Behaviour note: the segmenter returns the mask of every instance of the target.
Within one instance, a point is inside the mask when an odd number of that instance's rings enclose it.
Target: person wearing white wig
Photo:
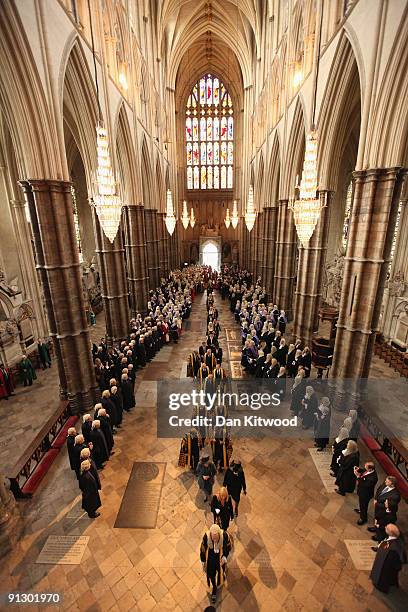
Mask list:
[[[109,452],[105,437],[101,428],[99,420],[94,420],[92,423],[91,439],[93,455],[97,468],[98,469],[103,469],[103,465],[109,458]]]
[[[91,455],[91,450],[88,448],[84,448],[83,450],[82,448],[80,455],[81,465],[87,459],[90,463],[90,471],[95,480],[99,491],[101,489],[101,485],[99,476],[96,465]]]
[[[100,496],[99,495],[97,482],[91,472],[91,462],[87,459],[81,462],[80,471],[79,484],[82,494],[82,507],[88,514],[89,518],[96,518],[100,515],[97,511],[101,504]]]
[[[315,445],[319,452],[323,451],[326,447],[329,441],[330,431],[330,401],[328,397],[323,397],[321,400],[316,413],[315,414],[314,429],[315,441]]]
[[[200,557],[203,567],[203,571],[206,573],[208,586],[212,585],[212,603],[216,602],[217,589],[224,582],[226,566],[228,556],[231,550],[231,541],[227,532],[222,530],[217,524],[213,524],[203,537],[200,549]]]
[[[336,476],[339,468],[339,460],[343,450],[345,450],[349,439],[349,428],[342,426],[339,431],[337,436],[333,442],[332,448],[333,452],[332,457],[330,468],[331,469],[330,473],[332,477]]]
[[[92,427],[92,416],[89,414],[84,414],[83,417],[83,421],[81,430],[84,437],[86,443],[89,443],[90,439],[90,435]]]
[[[66,444],[67,442],[67,448],[70,466],[71,470],[75,470],[75,453],[74,448],[75,442],[75,438],[77,434],[75,427],[71,427],[69,429],[68,428]]]
[[[345,496],[346,493],[353,493],[356,485],[356,476],[354,468],[359,466],[359,454],[358,447],[355,441],[349,440],[347,443],[346,449],[342,451],[339,461],[339,468],[335,482],[338,487],[336,491],[339,495]]]

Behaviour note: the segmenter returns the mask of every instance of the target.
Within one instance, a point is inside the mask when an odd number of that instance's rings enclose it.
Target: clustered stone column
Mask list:
[[[149,280],[149,288],[154,289],[158,286],[159,276],[159,266],[158,243],[156,210],[152,209],[148,209],[144,208],[145,220],[146,243],[147,253],[147,265]]]
[[[125,263],[125,250],[123,242],[122,229],[120,225],[117,235],[113,243],[108,240],[103,231],[94,207],[92,207],[93,213],[94,232],[96,245],[96,252],[98,256],[99,268],[106,325],[106,335],[108,343],[117,340],[125,338],[128,334],[129,322],[129,295]]]
[[[262,266],[263,262],[262,258],[263,254],[264,226],[263,228],[264,221],[264,217],[263,212],[259,212],[257,216],[255,227],[256,230],[254,238],[255,238],[255,247],[254,251],[255,261],[255,279],[261,276],[261,282],[263,285],[263,281]]]
[[[300,246],[296,288],[295,295],[294,336],[299,339],[305,344],[310,346],[313,334],[318,328],[318,315],[322,294],[323,278],[327,247],[329,225],[331,192],[324,191],[319,193],[320,203],[325,205],[321,211],[320,217],[313,234],[306,247]]]
[[[399,167],[372,169],[354,172],[354,193],[346,255],[332,372],[332,377],[351,378],[366,378],[369,372],[390,256],[402,185],[406,170]]]
[[[160,278],[167,276],[167,271],[168,265],[166,262],[167,256],[166,249],[165,234],[166,230],[164,224],[163,213],[158,212],[157,215],[158,244],[159,262],[159,274]]]
[[[288,319],[292,319],[293,315],[293,304],[295,279],[296,269],[295,271],[296,260],[297,242],[296,229],[294,223],[292,211],[289,209],[288,200],[280,200],[278,210],[275,266],[274,273],[274,302],[282,309],[284,309]]]
[[[144,312],[147,306],[148,294],[148,283],[147,268],[146,245],[144,219],[144,207],[141,205],[126,205],[123,210],[125,245],[127,263],[128,285],[130,297],[132,317],[138,312]]]
[[[54,180],[31,180],[20,182],[29,208],[33,233],[37,268],[41,277],[51,335],[53,342],[59,372],[61,397],[69,399],[72,413],[84,412],[93,406],[97,397],[97,389],[91,353],[91,346],[82,288],[82,283],[72,208],[72,198],[69,182]]]
[[[264,263],[262,280],[265,287],[269,302],[274,300],[274,280],[275,258],[276,235],[277,217],[278,207],[266,207],[264,210],[264,235],[263,258]]]

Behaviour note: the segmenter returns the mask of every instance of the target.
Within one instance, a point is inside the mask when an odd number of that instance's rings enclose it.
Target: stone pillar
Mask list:
[[[154,289],[158,286],[158,281],[159,268],[158,257],[157,224],[156,215],[156,210],[144,208],[145,220],[146,243],[147,253],[147,259],[149,282],[149,288]]]
[[[274,276],[274,300],[280,309],[284,309],[289,320],[293,317],[294,290],[296,275],[296,261],[297,239],[296,230],[293,218],[293,214],[288,205],[288,200],[280,200],[278,210],[276,249]]]
[[[263,278],[261,266],[262,266],[264,231],[264,217],[263,212],[258,212],[257,219],[255,225],[255,237],[254,235],[255,243],[254,247],[255,263],[255,278],[261,277],[261,283],[263,283]]]
[[[321,210],[320,218],[307,247],[299,246],[299,258],[297,276],[297,282],[295,294],[294,330],[294,336],[302,340],[304,344],[311,346],[312,334],[318,330],[318,313],[321,301],[324,272],[326,257],[330,212],[331,192],[324,191],[319,193],[320,202],[326,206]]]
[[[127,284],[127,276],[125,262],[125,249],[123,243],[122,228],[121,224],[114,242],[110,242],[105,235],[94,207],[92,207],[95,241],[98,260],[106,326],[106,334],[108,343],[125,338],[129,331],[130,314],[129,309],[129,292]]]
[[[162,255],[162,264],[163,272],[160,273],[167,278],[170,270],[170,237],[168,233],[167,229],[165,225],[165,213],[158,213],[158,220],[159,234],[161,231]]]
[[[264,268],[264,273],[263,284],[265,285],[268,298],[268,301],[274,301],[274,277],[275,261],[276,239],[276,232],[278,207],[268,207],[264,209],[265,224],[264,222],[264,248],[263,252]]]
[[[142,205],[129,205],[124,207],[123,214],[126,256],[127,262],[128,286],[130,294],[131,312],[133,317],[138,312],[142,312],[147,308],[148,294],[148,284],[147,263],[145,233],[144,222],[144,209]]]
[[[10,553],[21,534],[23,527],[23,523],[20,519],[20,514],[14,498],[10,491],[5,487],[3,475],[0,472],[0,558],[1,558]]]
[[[366,378],[369,372],[390,256],[401,190],[406,169],[395,167],[391,168],[371,169],[353,172],[354,193],[346,255],[332,372],[332,377],[351,378]]]
[[[75,414],[87,411],[94,405],[97,395],[97,390],[91,353],[91,345],[82,290],[82,283],[72,208],[72,199],[69,182],[53,180],[20,181],[29,207],[36,254],[36,266],[40,273],[47,311],[51,337],[53,341],[59,373],[61,398],[69,399],[71,410]]]

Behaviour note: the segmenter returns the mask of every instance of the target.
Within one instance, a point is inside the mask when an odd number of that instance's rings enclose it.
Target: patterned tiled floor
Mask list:
[[[179,440],[156,439],[156,380],[161,377],[179,378],[185,368],[186,355],[201,342],[205,328],[205,301],[199,296],[194,306],[191,321],[178,344],[164,349],[138,377],[137,406],[126,418],[124,426],[116,437],[115,454],[101,474],[103,504],[100,517],[94,521],[82,516],[76,480],[69,468],[65,451],[60,454],[32,501],[19,503],[25,526],[22,541],[0,567],[1,590],[59,591],[65,596],[61,609],[85,611],[109,610],[202,611],[209,604],[208,591],[197,553],[204,530],[213,521],[191,474],[177,467]],[[343,498],[327,492],[308,452],[310,441],[270,439],[256,440],[241,439],[235,442],[234,454],[242,460],[247,478],[248,496],[243,498],[237,523],[233,527],[235,547],[229,563],[228,578],[217,603],[218,608],[227,612],[242,611],[306,610],[321,611],[374,611],[406,609],[408,583],[406,570],[401,581],[403,589],[386,597],[374,592],[367,573],[355,570],[344,543],[344,539],[362,539],[369,536],[365,529],[357,527],[353,496]],[[140,460],[167,462],[157,526],[154,530],[113,528],[133,462]],[[38,555],[49,535],[89,535],[91,540],[79,566],[34,564]],[[217,296],[217,305],[221,309],[222,345],[226,350],[225,328],[234,329],[235,324],[226,305]],[[406,505],[401,503],[401,525],[407,525]]]

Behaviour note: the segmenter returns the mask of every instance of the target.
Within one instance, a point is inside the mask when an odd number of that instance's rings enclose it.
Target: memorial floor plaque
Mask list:
[[[133,466],[117,517],[114,526],[116,528],[137,528],[154,529],[156,526],[162,487],[166,466],[164,462],[157,463],[149,462],[135,462]]]
[[[242,379],[243,377],[243,372],[242,367],[240,363],[240,361],[230,361],[231,375],[232,379]]]
[[[364,571],[371,571],[374,561],[376,553],[370,549],[373,545],[373,542],[370,540],[344,540],[345,544],[347,548],[354,565],[357,570]]]
[[[225,329],[226,336],[227,342],[237,342],[240,338],[240,336],[238,330],[234,329]]]
[[[65,536],[53,535],[48,537],[46,542],[36,561],[37,564],[70,565],[79,565],[82,559],[89,540],[89,536]]]
[[[313,461],[321,479],[327,492],[334,493],[336,489],[335,480],[334,478],[330,476],[330,467],[332,455],[329,451],[318,452],[316,448],[308,448],[310,453]]]

